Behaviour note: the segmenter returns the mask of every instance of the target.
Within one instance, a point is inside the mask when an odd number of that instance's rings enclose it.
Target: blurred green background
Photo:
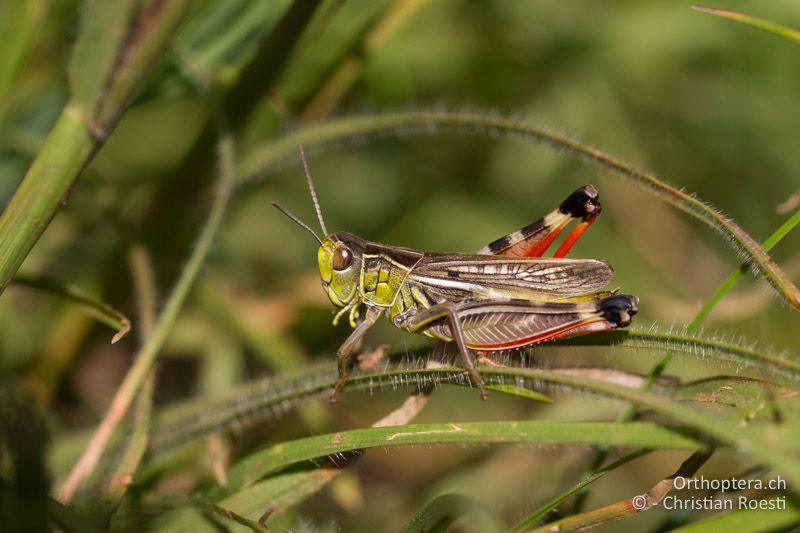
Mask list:
[[[800,75],[798,46],[750,28],[691,10],[688,1],[419,1],[355,0],[323,2],[282,68],[240,78],[289,2],[228,0],[196,2],[190,17],[19,272],[50,275],[78,285],[136,319],[126,252],[131,242],[143,245],[152,255],[162,299],[169,292],[207,212],[215,163],[208,125],[217,109],[229,107],[240,158],[294,129],[333,116],[411,109],[475,110],[520,116],[615,154],[716,206],[760,241],[787,217],[777,207],[800,190]],[[607,259],[616,271],[615,285],[641,298],[637,326],[685,324],[738,263],[736,255],[709,229],[635,187],[552,150],[512,139],[449,134],[365,139],[345,146],[310,148],[309,161],[329,230],[348,230],[369,239],[429,251],[472,251],[546,213],[579,185],[595,183],[603,199],[604,214],[572,251],[571,257]],[[315,242],[268,204],[276,200],[317,227],[297,157],[263,174],[260,180],[237,191],[211,255],[160,359],[156,404],[219,394],[246,380],[330,358],[349,328],[330,326],[331,312],[315,271]],[[576,481],[592,455],[586,449],[434,447],[370,452],[329,488],[305,502],[285,523],[324,530],[397,530],[433,492],[455,486],[485,502],[509,522]],[[0,373],[32,394],[44,408],[53,439],[96,424],[131,360],[137,334],[111,346],[111,332],[74,305],[51,295],[12,285],[0,301]],[[65,65],[81,18],[78,1],[50,1],[30,39],[30,52],[12,79],[0,80],[0,207],[8,201],[68,96]],[[484,404],[473,391],[449,388],[435,394],[419,421],[506,419],[510,418],[613,419],[620,405],[577,395],[547,407],[497,395]],[[797,317],[761,283],[749,279],[713,311],[706,330],[798,352]],[[259,437],[233,442],[233,455],[257,445],[307,434],[368,425],[403,400],[403,390],[373,396],[345,395],[336,409],[321,405],[260,427]],[[610,503],[649,486],[672,471],[683,455],[662,452],[606,479],[592,492],[586,508]],[[659,354],[545,347],[534,352],[544,365],[604,365],[647,373]],[[792,0],[761,2],[727,1],[724,7],[800,27],[800,7]],[[369,333],[368,344],[390,344],[395,352],[427,345],[384,324]],[[771,253],[795,281],[800,273],[800,238],[795,232]],[[699,378],[718,369],[682,358],[667,369],[670,374]],[[658,510],[624,523],[633,530],[656,527],[667,515]],[[248,99],[231,103],[224,95],[246,81]],[[736,458],[722,454],[708,468],[729,471]],[[172,479],[172,488],[189,486],[207,471]],[[344,65],[354,83],[336,84]],[[324,91],[331,86],[343,89],[340,101]]]

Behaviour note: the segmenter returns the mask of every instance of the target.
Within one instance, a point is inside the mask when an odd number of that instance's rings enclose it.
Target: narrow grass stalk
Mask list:
[[[681,426],[684,436],[686,430],[697,432],[718,443],[772,467],[782,474],[790,485],[800,485],[800,462],[796,455],[797,428],[772,426],[767,433],[756,427],[741,427],[651,392],[540,369],[520,368],[486,368],[481,371],[488,382],[497,379],[558,385],[635,403],[669,419]],[[229,473],[227,490],[232,493],[295,461],[304,460],[303,453],[320,453],[325,455],[339,451],[346,451],[347,446],[366,447],[366,442],[329,437],[312,437],[309,446],[302,446],[295,457],[285,445],[254,454],[233,467]],[[377,386],[376,380],[395,385],[418,386],[423,383],[445,379],[466,380],[463,369],[440,368],[386,373],[379,375],[355,376],[346,384],[348,389],[369,389]],[[567,431],[567,426],[562,427],[566,432],[557,437],[556,426],[548,427],[538,439],[559,438],[579,439],[582,443],[590,443],[593,434],[609,445],[620,445],[623,433],[615,434],[617,423],[598,423],[597,433],[589,434],[587,425],[577,432]],[[406,427],[393,430],[404,434],[392,437],[389,442],[413,444],[451,441],[458,442],[470,438],[471,433],[444,426],[431,433],[403,433]],[[522,430],[523,425],[498,422],[498,431],[505,436]],[[642,438],[649,439],[665,428],[651,424],[652,432],[648,430],[637,433]],[[626,444],[635,447],[671,447],[664,440],[660,444],[640,442],[638,446],[631,440]],[[326,388],[330,386],[335,376],[331,372]],[[482,442],[498,442],[484,436]],[[382,436],[378,441],[385,446]]]
[[[112,473],[104,494],[110,518],[121,503],[145,454],[149,441],[153,408],[152,400],[155,383],[155,369],[152,367],[135,399],[130,434],[119,462]],[[129,265],[132,275],[138,310],[141,344],[145,345],[155,329],[157,292],[152,263],[145,249],[139,245],[134,245],[129,251]]]
[[[728,10],[701,6],[692,6],[693,9],[744,24],[796,43],[800,43],[800,31],[792,28],[763,19]]]
[[[748,233],[731,220],[700,199],[665,183],[654,175],[638,169],[632,165],[598,149],[582,144],[568,137],[532,125],[524,120],[482,113],[435,111],[412,111],[340,118],[318,125],[311,126],[266,144],[243,157],[240,170],[242,184],[266,173],[295,154],[297,145],[312,147],[322,144],[340,144],[377,136],[392,137],[451,133],[514,137],[558,150],[579,160],[605,168],[629,182],[639,185],[662,200],[698,219],[722,235],[729,244],[794,308],[800,309],[800,291],[788,276]]]
[[[688,333],[687,329],[675,331],[653,329],[645,330],[633,328],[629,329],[604,332],[558,341],[556,345],[567,346],[611,346],[620,348],[669,353],[671,358],[679,354],[688,355],[700,359],[732,364],[738,369],[746,368],[756,371],[758,376],[780,377],[782,381],[795,388],[800,387],[800,360],[782,355],[759,347],[740,342]],[[645,377],[653,383],[661,375]],[[658,367],[664,366],[666,357],[658,361]]]
[[[218,147],[220,164],[216,193],[209,215],[194,249],[154,327],[153,333],[139,351],[132,366],[118,389],[104,418],[93,435],[88,446],[72,470],[62,486],[59,497],[62,502],[68,502],[82,483],[93,471],[115,429],[124,417],[133,400],[149,373],[161,349],[196,278],[219,228],[230,196],[235,172],[233,139],[226,133],[221,136]]]

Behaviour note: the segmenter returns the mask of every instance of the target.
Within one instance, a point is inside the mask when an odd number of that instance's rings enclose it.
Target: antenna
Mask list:
[[[293,221],[301,227],[310,232],[320,245],[323,245],[322,241],[318,235],[305,223],[301,220],[295,215],[290,212],[285,208],[275,202],[271,202],[272,205]]]
[[[328,233],[322,215],[320,207],[311,176],[306,158],[304,152],[303,146],[300,144],[300,154],[304,168],[307,184],[318,219],[323,232],[327,237]],[[300,222],[297,218],[294,220]],[[289,214],[284,211],[287,215]]]

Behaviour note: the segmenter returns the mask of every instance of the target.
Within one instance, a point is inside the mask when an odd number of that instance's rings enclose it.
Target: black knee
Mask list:
[[[615,295],[603,299],[599,304],[600,309],[605,319],[610,322],[616,327],[624,327],[629,325],[633,316],[638,312],[638,297],[629,295]]]
[[[565,200],[560,204],[559,209],[562,213],[585,220],[592,218],[598,215],[601,209],[601,205],[599,199],[599,194],[596,188],[590,184],[577,189]]]

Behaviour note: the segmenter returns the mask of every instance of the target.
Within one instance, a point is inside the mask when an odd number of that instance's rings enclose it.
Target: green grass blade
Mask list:
[[[285,377],[246,384],[213,402],[196,401],[163,410],[157,418],[152,447],[155,452],[163,451],[214,431],[225,428],[261,414],[280,414],[284,409],[295,406],[298,402],[322,395],[332,386],[330,365],[319,365]],[[667,349],[697,357],[726,362],[755,369],[759,378],[763,374],[783,378],[796,389],[800,386],[800,362],[749,347],[744,343],[726,342],[675,333],[641,330],[628,330],[587,335],[564,341],[562,344],[618,346],[622,348],[653,350],[659,352]],[[379,373],[372,376],[358,376],[349,385],[354,386],[363,380],[370,380],[376,388],[388,386],[390,378]],[[516,383],[511,380],[507,382],[489,384],[501,391],[512,393],[518,390]],[[520,364],[510,359],[503,363],[510,367]],[[386,372],[397,372],[396,367],[387,367]],[[514,390],[504,388],[503,384],[513,386]]]
[[[212,402],[204,400],[189,402],[162,410],[156,418],[151,444],[151,452],[157,455],[213,432],[223,430],[249,421],[279,416],[304,401],[315,399],[329,393],[332,388],[334,377],[329,364],[306,367],[301,371],[274,378],[247,383]],[[512,380],[487,385],[491,390],[546,403],[553,402],[548,396],[516,385]],[[385,376],[379,373],[349,382],[345,389],[361,387],[391,388],[394,372]],[[427,379],[420,387],[435,383],[432,379]],[[84,446],[78,441],[70,444],[78,448]],[[444,379],[452,379],[450,375],[446,373]],[[460,374],[462,370],[456,369],[454,374]]]
[[[713,308],[738,282],[749,270],[748,264],[744,263],[727,278],[717,289],[711,297],[706,301],[687,327],[690,329],[694,329],[700,326],[707,318]],[[800,210],[798,210],[765,240],[762,244],[764,251],[768,252],[796,227],[800,222]]]
[[[800,461],[794,455],[800,435],[795,424],[769,425],[768,432],[764,427],[752,426],[740,427],[655,393],[557,372],[538,369],[505,367],[481,369],[488,382],[524,383],[528,386],[554,385],[584,391],[634,403],[641,408],[647,408],[679,424],[713,439],[719,443],[773,467],[788,479],[800,486]],[[333,369],[323,372],[319,371],[284,382],[284,386],[278,386],[273,382],[251,384],[249,394],[242,396],[240,390],[228,401],[215,405],[189,405],[173,412],[167,424],[162,423],[153,437],[154,452],[163,453],[181,442],[220,428],[222,424],[232,424],[239,420],[248,419],[252,421],[271,413],[270,406],[284,409],[306,399],[325,396],[336,378]],[[450,383],[470,386],[462,368],[418,369],[390,368],[374,374],[352,376],[344,390],[378,390],[382,388],[413,387]],[[195,410],[206,422],[200,422],[190,414]],[[253,481],[259,478],[270,469],[266,468]]]
[[[745,342],[737,342],[678,331],[641,330],[633,328],[625,330],[619,330],[592,334],[558,341],[553,344],[568,346],[613,346],[617,347],[687,355],[695,358],[712,360],[735,365],[737,369],[748,368],[758,373],[759,377],[765,374],[770,377],[781,378],[783,383],[796,388],[800,386],[800,361],[796,354],[792,356],[777,354]]]
[[[495,391],[543,403],[553,403],[553,400],[549,397],[536,391],[535,391],[509,383],[504,383],[500,384],[487,384],[486,389],[491,391]]]
[[[800,43],[800,31],[770,21],[736,12],[728,10],[701,6],[693,6],[692,8],[696,10],[738,22],[766,32],[779,37],[798,43]]]
[[[111,339],[111,344],[115,343],[125,336],[131,329],[131,322],[125,315],[108,304],[84,291],[75,285],[64,283],[54,278],[47,276],[17,275],[13,280],[13,284],[48,292],[62,297],[83,306],[91,312],[92,316],[102,323],[118,331]]]
[[[673,430],[647,422],[633,422],[621,425],[610,422],[573,422],[521,420],[517,421],[412,424],[399,426],[366,428],[304,438],[275,445],[254,453],[233,466],[229,473],[226,494],[234,493],[294,463],[367,448],[440,443],[480,443],[505,444],[512,443],[559,444],[604,444],[610,446],[689,450],[703,449],[705,444]]]
[[[268,527],[270,521],[281,517],[285,511],[321,489],[340,471],[336,468],[325,467],[295,472],[282,473],[255,484],[217,503],[218,508],[223,509],[252,520],[258,520],[263,516],[268,517],[265,521]],[[154,530],[168,530],[175,533],[183,531],[189,532],[196,531],[203,519],[194,509],[179,509],[161,517],[154,525]]]
[[[535,126],[524,120],[481,113],[432,111],[413,111],[341,118],[305,128],[264,145],[243,157],[240,169],[243,183],[265,174],[279,164],[295,156],[299,145],[308,146],[339,144],[370,137],[444,134],[449,133],[514,137],[558,150],[579,160],[605,168],[629,182],[640,186],[657,197],[701,221],[722,235],[729,244],[794,308],[800,309],[800,291],[789,277],[752,237],[734,222],[700,199],[668,184],[653,175],[598,149],[579,143],[568,137]]]

